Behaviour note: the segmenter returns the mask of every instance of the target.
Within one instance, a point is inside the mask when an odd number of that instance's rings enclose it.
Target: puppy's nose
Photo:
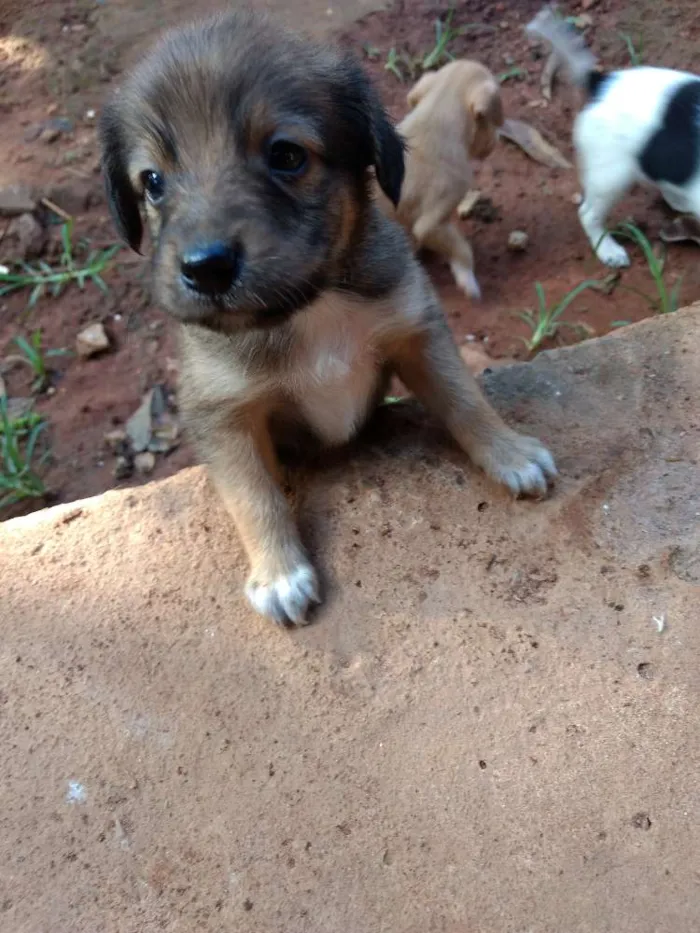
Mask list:
[[[183,281],[191,289],[210,296],[225,294],[237,278],[240,270],[241,257],[240,250],[220,241],[208,244],[192,247],[183,254],[180,267]]]

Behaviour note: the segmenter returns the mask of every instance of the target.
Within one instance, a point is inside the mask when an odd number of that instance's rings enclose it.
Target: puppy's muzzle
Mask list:
[[[231,246],[223,242],[213,242],[205,244],[199,244],[188,249],[182,254],[180,262],[180,273],[183,284],[190,290],[211,297],[225,295],[239,278],[242,264],[242,249],[237,246]]]

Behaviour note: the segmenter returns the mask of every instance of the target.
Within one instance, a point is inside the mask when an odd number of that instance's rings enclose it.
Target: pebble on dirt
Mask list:
[[[19,184],[13,184],[0,187],[0,216],[16,216],[34,211],[36,207],[36,199],[31,188],[25,185]]]
[[[514,252],[522,252],[526,250],[529,244],[529,236],[525,231],[519,230],[514,230],[509,234],[508,241],[508,249]]]
[[[153,470],[155,466],[156,458],[154,453],[148,450],[138,453],[134,457],[134,467],[137,472],[141,474],[150,474]]]
[[[108,448],[115,451],[119,451],[127,442],[128,438],[125,430],[121,428],[118,428],[108,432],[104,436],[104,441]]]
[[[104,351],[110,348],[110,341],[102,323],[96,322],[83,329],[78,335],[76,341],[76,351],[79,356],[86,359]]]
[[[129,478],[133,472],[133,461],[129,458],[125,456],[118,456],[115,461],[113,472],[115,479],[118,480]]]
[[[90,205],[92,194],[91,189],[83,183],[76,182],[53,185],[46,190],[46,199],[66,213],[73,216],[83,213]]]
[[[25,261],[35,259],[42,254],[46,244],[47,235],[45,229],[39,222],[32,213],[24,213],[14,218],[9,224],[2,244],[2,253],[5,258],[14,261]]]

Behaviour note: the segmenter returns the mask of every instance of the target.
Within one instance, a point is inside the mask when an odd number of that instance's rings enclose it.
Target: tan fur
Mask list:
[[[131,225],[131,241],[138,241],[138,215],[133,212],[145,150],[154,152],[148,106],[156,106],[174,135],[172,148],[188,171],[174,175],[164,209],[147,208],[157,243],[153,274],[162,305],[181,322],[182,375],[179,399],[189,432],[236,525],[252,567],[245,592],[255,609],[279,622],[305,623],[310,605],[319,600],[317,577],[300,541],[293,512],[281,486],[276,446],[312,435],[324,445],[342,444],[353,436],[369,416],[392,371],[440,418],[473,461],[516,493],[544,493],[555,466],[540,442],[513,432],[491,408],[462,361],[428,279],[399,227],[385,218],[370,201],[367,167],[359,166],[357,178],[332,166],[341,155],[313,164],[304,177],[277,195],[267,182],[261,187],[260,147],[269,136],[269,115],[282,107],[275,97],[289,80],[251,79],[245,129],[236,137],[236,116],[224,110],[219,120],[204,120],[205,107],[187,101],[227,100],[220,82],[239,78],[236,70],[206,72],[208,44],[196,30],[183,49],[198,48],[203,64],[191,70],[192,89],[182,98],[176,114],[157,80],[166,67],[158,57],[131,81],[125,109],[111,111],[104,135],[117,221]],[[241,281],[214,302],[187,292],[179,278],[179,258],[193,237],[212,236],[232,236],[241,240],[245,258]],[[299,65],[294,77],[302,91],[299,108],[315,95],[324,103],[304,61],[305,47],[254,18],[248,21],[233,13],[226,58],[241,65],[241,50],[251,47],[250,23],[265,36],[256,42],[274,62],[291,47],[288,60]],[[286,261],[289,277],[308,267],[325,282],[313,296],[268,323],[262,293],[272,302],[301,288],[307,280],[301,276],[280,287],[269,259]],[[282,211],[296,211],[297,223],[282,228]],[[345,134],[332,125],[328,135],[345,147]],[[300,229],[311,215],[316,242]],[[382,151],[387,152],[393,130],[386,126]],[[207,42],[219,45],[223,38],[214,31]],[[329,52],[329,74],[340,67]],[[329,106],[325,121],[340,120]],[[122,178],[130,178],[134,190],[124,190]],[[176,60],[166,45],[168,68]],[[108,150],[115,136],[122,149]],[[187,70],[180,67],[178,80],[186,80]],[[397,139],[393,158],[402,159]],[[354,101],[348,119],[358,117]],[[244,206],[246,226],[237,220]],[[374,112],[375,131],[382,114]],[[126,126],[134,136],[124,141]]]
[[[411,111],[397,127],[407,143],[406,173],[396,216],[420,248],[426,248],[443,256],[450,264],[457,284],[471,297],[478,298],[479,292],[475,276],[472,249],[453,222],[453,214],[472,183],[471,159],[485,159],[496,145],[498,128],[503,124],[503,110],[498,82],[487,68],[475,61],[459,60],[450,63],[438,71],[424,74],[409,93],[407,99]],[[384,207],[392,214],[393,208],[384,200]]]

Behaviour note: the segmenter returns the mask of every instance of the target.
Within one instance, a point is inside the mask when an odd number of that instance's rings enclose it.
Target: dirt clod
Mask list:
[[[34,259],[41,255],[45,247],[47,236],[45,229],[32,213],[24,213],[10,221],[5,237],[0,245],[1,255],[9,261],[25,261]]]
[[[110,346],[110,341],[103,324],[99,321],[89,325],[80,332],[76,339],[76,351],[80,357],[87,359],[107,350]]]
[[[33,190],[30,186],[22,184],[11,184],[0,187],[0,216],[14,216],[33,212],[36,207],[36,199]]]
[[[148,474],[152,473],[155,466],[156,460],[155,454],[150,449],[136,454],[134,457],[134,469],[141,474]]]
[[[508,249],[514,252],[523,252],[528,248],[529,242],[529,236],[525,231],[519,230],[513,230],[508,237]]]

